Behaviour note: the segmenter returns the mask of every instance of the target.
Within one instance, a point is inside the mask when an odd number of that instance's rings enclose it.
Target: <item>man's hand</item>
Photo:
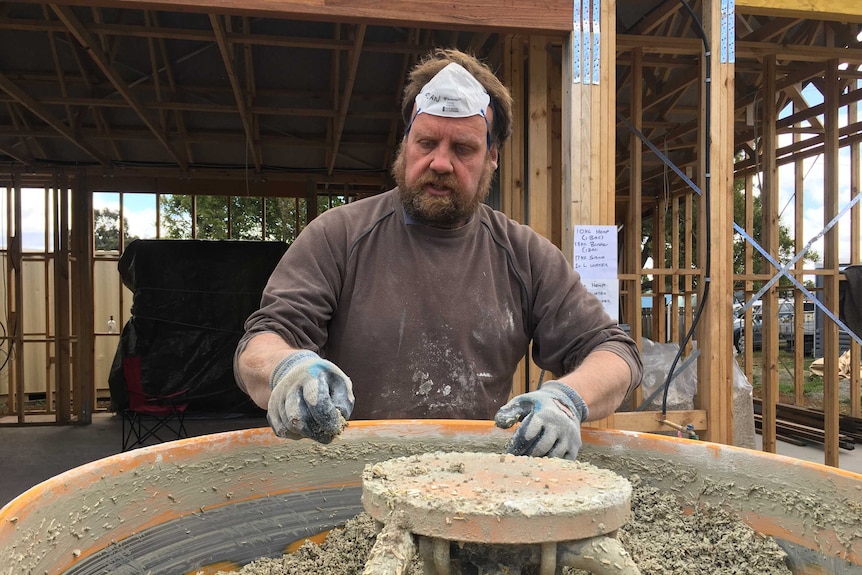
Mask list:
[[[518,421],[522,422],[507,444],[507,451],[513,455],[547,456],[575,460],[581,447],[580,424],[588,416],[588,409],[582,398],[571,388],[554,380],[544,383],[539,390],[519,395],[499,409],[495,417],[495,422],[498,427],[509,428]]]
[[[330,443],[344,428],[353,408],[355,399],[353,394],[351,381],[340,368],[310,350],[301,350],[290,354],[275,367],[270,378],[271,395],[268,404],[267,419],[277,436],[292,438],[307,437],[322,443]]]

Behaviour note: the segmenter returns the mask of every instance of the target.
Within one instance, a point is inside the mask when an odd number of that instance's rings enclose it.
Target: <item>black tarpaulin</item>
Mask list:
[[[862,266],[856,265],[846,267],[843,271],[846,277],[847,284],[846,289],[841,290],[839,303],[840,307],[840,319],[858,336],[862,337]]]
[[[122,358],[137,355],[141,357],[141,375],[144,392],[151,396],[165,395],[184,390],[189,400],[188,411],[205,412],[262,413],[236,385],[232,367],[233,356],[247,317],[259,307],[261,294],[269,276],[287,248],[283,242],[185,240],[136,240],[128,246],[117,265],[122,281],[133,293],[132,316],[123,329],[109,378],[113,410],[122,409],[126,404],[122,367]]]

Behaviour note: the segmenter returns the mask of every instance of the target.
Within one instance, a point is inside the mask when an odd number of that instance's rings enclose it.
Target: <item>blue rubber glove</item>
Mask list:
[[[582,398],[572,388],[552,380],[543,384],[539,390],[519,395],[499,409],[495,417],[495,424],[502,428],[509,428],[519,421],[522,422],[507,444],[507,452],[515,455],[544,456],[575,460],[581,447],[580,423],[588,417],[588,409]]]
[[[351,381],[340,368],[309,350],[302,350],[290,354],[275,367],[270,378],[271,397],[268,404],[267,419],[278,437],[294,438],[307,437],[324,444],[329,443],[343,430],[352,411],[355,401]]]

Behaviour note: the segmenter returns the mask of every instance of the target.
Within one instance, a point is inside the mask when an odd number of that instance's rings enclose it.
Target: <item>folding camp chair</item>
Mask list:
[[[123,372],[129,404],[122,410],[123,418],[123,435],[122,450],[125,451],[158,442],[189,437],[184,425],[184,415],[187,405],[186,395],[188,390],[182,390],[168,395],[152,396],[144,394],[141,375],[141,356],[129,356],[122,359]]]

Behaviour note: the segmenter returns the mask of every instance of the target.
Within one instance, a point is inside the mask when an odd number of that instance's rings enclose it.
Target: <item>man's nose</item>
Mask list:
[[[451,173],[454,169],[452,158],[452,151],[450,147],[443,145],[438,145],[433,151],[429,168],[437,173]]]

